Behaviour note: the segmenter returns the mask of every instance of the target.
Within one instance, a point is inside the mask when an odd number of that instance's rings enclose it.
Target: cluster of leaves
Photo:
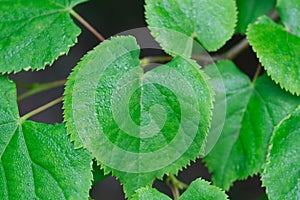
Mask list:
[[[272,0],[263,1],[223,0],[199,1],[185,0],[146,0],[145,13],[148,26],[153,36],[166,52],[174,57],[172,61],[145,73],[140,66],[139,48],[133,36],[114,37],[102,43],[83,57],[68,78],[64,95],[64,124],[50,125],[28,121],[28,115],[20,117],[18,113],[16,87],[14,83],[4,76],[0,77],[0,199],[17,199],[21,196],[25,199],[87,199],[92,180],[92,159],[95,158],[105,174],[111,174],[120,179],[127,197],[134,199],[171,199],[165,195],[150,186],[156,178],[161,179],[164,175],[176,174],[203,153],[205,142],[210,133],[209,129],[213,112],[212,108],[217,106],[212,94],[219,91],[211,85],[211,81],[223,81],[225,87],[227,112],[221,136],[212,151],[203,159],[212,175],[213,185],[201,179],[194,180],[179,199],[227,199],[225,192],[236,181],[258,173],[262,175],[262,180],[270,199],[298,199],[300,191],[300,145],[300,77],[300,0]],[[72,8],[86,0],[75,0],[27,1],[15,0],[0,3],[0,70],[1,74],[30,70],[40,70],[66,52],[76,43],[80,31],[69,15],[78,16]],[[245,35],[267,73],[252,81],[229,60],[219,61],[216,66],[221,76],[216,76],[211,67],[207,65],[204,70],[191,58],[194,41],[198,42],[208,51],[217,51],[232,37],[235,32]],[[143,125],[149,123],[149,117],[145,116],[146,111],[151,112],[151,107],[160,104],[166,112],[166,121],[156,138],[134,137],[124,131],[115,118],[111,99],[115,89],[127,83],[118,81],[134,69],[134,76],[129,76],[125,79],[138,88],[128,100],[129,114],[136,124]],[[174,134],[178,130],[183,111],[179,109],[182,105],[176,94],[161,85],[171,83],[170,88],[175,88],[182,97],[184,103],[190,103],[180,80],[171,77],[177,73],[196,91],[195,98],[199,103],[197,113],[188,107],[185,112],[190,113],[190,124],[198,124],[196,134],[185,151],[173,162],[160,168],[156,168],[168,157],[172,157],[178,147],[174,145],[167,155],[158,153],[160,149],[175,140],[189,140],[190,127],[183,127],[182,137],[178,139]],[[144,153],[141,164],[157,170],[137,173],[123,168],[141,168],[146,166],[129,166],[137,160],[119,152]],[[282,23],[278,24],[266,16],[261,16],[274,9],[275,3]],[[117,164],[122,163],[121,169],[108,165],[108,161]],[[121,119],[126,123],[130,123],[120,112]],[[158,151],[149,157],[146,153]],[[115,147],[125,150],[116,151]],[[167,80],[159,80],[160,76]]]

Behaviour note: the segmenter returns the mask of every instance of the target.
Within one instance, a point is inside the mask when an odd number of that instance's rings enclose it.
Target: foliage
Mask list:
[[[179,200],[225,200],[227,199],[227,195],[217,187],[210,185],[210,183],[199,178],[192,182],[187,190],[180,196]],[[146,200],[150,199],[165,200],[171,200],[169,197],[163,194],[152,188],[148,187],[144,188],[142,188],[138,189],[135,195],[134,195],[132,199],[135,200]]]
[[[13,82],[2,76],[0,79],[0,84],[1,88],[0,93],[1,97],[0,102],[0,114],[1,147],[0,145],[1,155],[1,166],[0,170],[1,186],[0,195],[1,199],[19,199],[21,195],[25,199],[45,198],[56,199],[63,199],[84,198],[88,195],[92,177],[91,168],[91,157],[87,150],[74,150],[73,146],[66,135],[64,125],[60,124],[55,126],[29,121],[24,118],[19,117],[16,99],[16,88]]]
[[[86,0],[76,0],[18,1],[3,1],[0,5],[0,57],[0,182],[0,199],[56,199],[88,199],[91,186],[110,175],[120,179],[127,199],[171,199],[151,186],[154,180],[166,178],[175,199],[183,200],[198,199],[228,199],[226,193],[235,181],[244,179],[255,174],[260,174],[269,199],[298,199],[300,192],[300,150],[299,146],[300,96],[300,1],[270,0],[266,1],[202,0],[145,0],[145,17],[152,35],[169,56],[140,58],[140,47],[133,36],[111,37],[86,54],[69,75],[65,85],[64,96],[20,117],[17,101],[16,84],[8,78],[9,74],[25,70],[40,70],[51,64],[62,54],[66,54],[77,41],[80,30],[72,20],[72,16],[101,40],[102,36],[72,9]],[[173,177],[198,158],[202,158],[212,175],[213,184],[200,178],[187,185]],[[252,47],[260,63],[252,80],[231,61],[248,45]],[[29,121],[30,117],[62,101],[64,110],[64,123],[53,125]],[[225,53],[203,54],[205,50],[210,52],[220,50],[235,32],[245,34],[244,41],[229,48]],[[35,85],[27,95],[19,96],[18,100],[61,84],[57,81],[55,84]],[[159,61],[159,65],[149,69],[150,60]],[[260,76],[261,66],[267,72]],[[270,17],[262,16],[273,11]],[[180,195],[179,190],[186,190]]]
[[[1,54],[0,69],[1,72],[18,72],[21,70],[37,70],[44,69],[47,64],[50,64],[61,55],[67,53],[71,47],[77,42],[77,37],[80,33],[80,29],[73,22],[69,15],[75,5],[86,0],[73,0],[61,1],[57,0],[47,1],[24,1],[19,0],[15,1],[5,1],[0,3],[0,17],[1,21],[0,26],[0,56]]]

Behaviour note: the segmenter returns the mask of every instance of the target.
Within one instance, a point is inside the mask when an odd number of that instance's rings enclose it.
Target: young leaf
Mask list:
[[[273,135],[271,140],[270,151],[268,155],[267,162],[264,173],[262,177],[262,181],[264,186],[266,186],[267,190],[268,197],[272,200],[277,200],[283,199],[287,200],[300,199],[300,186],[299,188],[300,180],[300,170],[299,166],[300,160],[300,128],[300,107],[298,107],[293,113],[289,115],[280,122],[276,127]]]
[[[279,85],[293,94],[300,95],[300,72],[299,68],[300,64],[300,38],[287,32],[284,28],[274,22],[270,19],[264,16],[259,19],[257,24],[250,25],[247,32],[247,37],[251,46],[252,46],[258,57],[260,61],[268,73],[275,82],[281,84]]]
[[[227,200],[227,196],[221,189],[217,187],[212,185],[208,182],[199,178],[192,182],[186,191],[180,196],[179,200]],[[136,194],[134,194],[132,200],[150,200],[148,199],[155,200],[171,200],[171,198],[170,198],[164,194],[150,187],[145,187],[137,190]]]
[[[191,54],[193,39],[197,41],[206,49],[210,51],[215,51],[224,45],[226,41],[230,39],[233,34],[237,16],[236,8],[234,0],[212,0],[208,1],[204,0],[195,1],[189,0],[184,1],[176,0],[146,0],[146,4],[145,8],[146,12],[146,19],[152,34],[163,48],[164,50],[172,55],[190,56]]]
[[[199,178],[197,179],[191,183],[187,190],[180,196],[179,200],[227,200],[227,195],[219,188],[210,184],[210,183]]]
[[[16,100],[16,89],[15,84],[4,77],[0,75],[0,131],[1,135],[0,140],[0,199],[87,199],[89,195],[89,191],[92,179],[91,166],[91,155],[85,150],[74,150],[67,136],[63,125],[50,125],[28,121],[24,121],[18,116],[18,112]]]
[[[294,33],[299,37],[300,37],[300,25],[299,21],[300,17],[300,0],[288,0],[290,1],[284,0],[277,0],[277,9],[280,15],[280,17],[282,21],[287,28]]]
[[[274,8],[276,1],[274,0],[263,0],[265,1],[257,0],[236,0],[237,5],[238,9],[238,22],[237,24],[236,31],[241,33],[245,33],[247,28],[248,24],[252,23],[260,16],[265,14],[269,12]]]
[[[118,177],[123,185],[126,196],[130,196],[139,188],[151,184],[155,177],[160,178],[167,173],[175,174],[180,169],[199,156],[209,128],[211,115],[212,99],[209,87],[206,82],[205,74],[199,70],[200,66],[191,60],[178,57],[171,62],[145,73],[139,65],[139,47],[133,37],[116,37],[102,43],[92,51],[87,54],[80,63],[76,66],[67,83],[64,102],[65,118],[68,133],[72,135],[77,147],[86,147],[103,167],[106,174],[111,172],[114,176]]]
[[[213,174],[213,180],[216,185],[227,190],[235,180],[242,179],[261,171],[262,166],[266,158],[269,141],[275,125],[300,104],[300,98],[292,95],[282,90],[272,81],[265,75],[261,76],[252,84],[248,77],[237,69],[233,63],[228,61],[216,63],[222,76],[226,91],[227,113],[223,130],[218,142],[212,150],[204,159],[209,169]],[[209,70],[206,70],[209,76]]]
[[[28,70],[30,69],[35,70],[44,69],[47,64],[52,64],[59,56],[68,52],[70,47],[74,45],[77,41],[77,37],[80,33],[80,29],[76,26],[70,16],[69,16],[72,11],[72,7],[87,0],[71,0],[61,1],[57,0],[45,1],[27,1],[15,0],[13,1],[2,1],[0,5],[0,31],[0,73],[6,73],[17,72],[23,69]]]
[[[138,189],[131,199],[132,200],[164,200],[172,200],[169,197],[153,188],[149,187],[144,187],[139,189]]]

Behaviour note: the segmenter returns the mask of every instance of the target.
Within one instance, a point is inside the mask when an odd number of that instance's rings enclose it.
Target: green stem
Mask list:
[[[248,39],[244,38],[239,43],[235,45],[230,49],[224,53],[219,55],[213,56],[196,55],[192,55],[192,58],[198,61],[203,63],[205,65],[211,64],[213,62],[226,59],[232,60],[234,59],[241,53],[249,47]]]
[[[259,63],[253,78],[252,82],[256,82],[255,81],[259,76],[262,69],[262,65]]]
[[[204,66],[212,63],[218,60],[218,58],[216,57],[211,56],[199,55],[194,54],[190,57],[193,59],[199,62],[200,62],[200,64]]]
[[[41,112],[48,109],[49,108],[61,102],[62,102],[63,98],[64,97],[60,97],[56,99],[36,109],[22,116],[21,119],[24,121]]]
[[[52,89],[58,87],[63,86],[66,82],[66,80],[59,80],[54,82],[39,84],[18,84],[18,86],[22,87],[26,86],[25,88],[31,89],[30,90],[24,93],[19,96],[18,96],[17,100],[20,101],[28,97],[41,92]]]
[[[148,65],[152,63],[161,63],[170,61],[174,58],[170,56],[155,56],[153,57],[145,57],[141,59],[140,60],[140,64],[142,68],[143,68]]]
[[[169,175],[167,178],[166,182],[169,187],[170,187],[174,200],[178,200],[180,195],[179,192],[179,190],[187,189],[188,187],[188,185],[184,183],[179,180],[173,175]]]
[[[193,54],[192,57],[192,59],[209,64],[215,61],[217,61],[227,59],[233,60],[234,59],[241,53],[249,47],[248,39],[244,38],[237,44],[223,54],[218,55],[214,56],[197,55]],[[161,62],[167,62],[172,60],[172,57],[170,56],[156,56],[152,57],[147,57],[140,59],[141,66],[144,67],[150,64],[150,63]]]
[[[84,19],[77,13],[73,10],[70,10],[70,14],[76,19],[85,27],[93,34],[102,42],[106,39],[95,29]]]
[[[178,200],[180,196],[180,194],[178,188],[175,187],[171,185],[168,186],[170,187],[173,197],[174,200]]]
[[[30,84],[24,83],[22,83],[16,82],[17,87],[27,89],[31,89],[36,87],[40,85],[39,83]]]
[[[192,59],[199,61],[197,62],[201,62],[205,65],[211,64],[213,62],[220,60],[228,59],[232,60],[234,59],[241,53],[249,47],[249,44],[247,39],[246,38],[242,40],[241,41],[226,52],[224,54],[213,56],[197,55],[193,54],[192,57]],[[160,62],[167,62],[173,59],[172,58],[171,56],[155,56],[153,57],[146,57],[141,59],[140,61],[142,68],[143,68],[151,63]]]

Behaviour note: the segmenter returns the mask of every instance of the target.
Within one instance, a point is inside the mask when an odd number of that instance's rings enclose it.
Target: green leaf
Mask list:
[[[24,121],[19,117],[18,112],[16,98],[16,89],[15,84],[4,77],[0,75],[0,131],[1,135],[0,140],[0,199],[88,199],[92,178],[91,169],[91,155],[85,150],[74,150],[67,136],[63,125],[50,125],[28,121]]]
[[[266,186],[267,190],[268,197],[272,200],[281,199],[289,200],[300,199],[300,170],[299,166],[300,160],[300,127],[300,105],[296,110],[285,118],[277,125],[275,129],[271,140],[270,151],[268,155],[267,162],[264,173],[262,177],[262,181],[264,186]]]
[[[210,183],[200,178],[197,179],[191,183],[187,190],[180,196],[179,200],[227,200],[227,195],[219,188],[210,184]],[[135,195],[134,193],[132,200],[150,200],[148,199],[155,200],[171,200],[171,198],[170,198],[164,194],[150,187],[145,187],[137,190]]]
[[[210,183],[200,178],[197,179],[191,183],[187,190],[180,196],[179,200],[225,200],[227,199],[227,195],[219,188],[210,184]],[[168,196],[160,192],[153,188],[149,187],[144,187],[139,189],[138,189],[134,195],[132,196],[132,200],[149,200],[147,199],[156,200],[172,200]]]
[[[193,39],[200,43],[204,48],[210,51],[215,51],[224,45],[226,41],[230,39],[233,35],[237,16],[236,8],[234,0],[200,0],[196,1],[188,0],[146,0],[146,4],[145,8],[146,12],[146,19],[152,34],[163,48],[164,50],[172,55],[190,56],[191,54]]]
[[[219,188],[210,184],[210,183],[199,178],[197,179],[191,183],[187,190],[180,196],[179,200],[225,200],[227,199],[227,195]]]
[[[258,17],[267,13],[271,11],[275,6],[276,1],[274,0],[263,0],[265,1],[259,0],[236,0],[237,5],[238,9],[238,21],[236,29],[236,31],[241,33],[245,33],[247,28],[248,24],[255,22],[255,21]]]
[[[205,74],[199,70],[200,66],[195,61],[178,57],[166,65],[159,66],[145,74],[140,66],[139,55],[139,47],[133,37],[116,37],[102,43],[92,51],[88,53],[76,67],[68,80],[64,98],[65,120],[67,124],[67,131],[75,142],[77,148],[86,147],[103,167],[106,174],[111,172],[114,176],[118,177],[123,185],[126,196],[130,196],[139,188],[147,185],[151,185],[155,177],[160,178],[167,173],[175,174],[180,169],[196,159],[204,148],[203,145],[210,125],[212,98]]]
[[[275,82],[281,84],[279,85],[293,94],[300,95],[300,68],[299,70],[300,62],[300,38],[287,32],[284,28],[274,22],[270,19],[265,16],[260,18],[257,24],[250,25],[248,29],[247,36],[249,42],[253,49],[257,54],[260,61],[268,73]]]
[[[235,180],[243,179],[249,176],[260,172],[266,158],[269,141],[273,131],[273,127],[288,114],[294,110],[300,103],[300,98],[292,95],[282,90],[272,81],[265,75],[261,76],[252,84],[248,77],[237,69],[235,65],[229,61],[217,62],[217,66],[222,76],[226,91],[227,113],[224,126],[219,140],[213,149],[204,159],[210,171],[213,175],[213,180],[214,184],[227,190]],[[210,75],[209,70],[205,71]],[[216,77],[211,76],[213,80]]]
[[[149,187],[144,187],[139,189],[138,189],[134,195],[132,196],[131,200],[163,200],[172,200],[168,196],[160,192],[153,188]]]
[[[104,172],[98,165],[96,161],[93,161],[93,185],[94,185],[108,177],[110,175],[104,174]]]
[[[280,17],[285,26],[291,31],[300,37],[300,25],[299,21],[300,17],[300,0],[277,0],[277,9],[280,15]]]
[[[17,72],[21,70],[37,70],[44,69],[46,65],[50,65],[60,56],[67,53],[71,47],[77,42],[77,37],[80,33],[80,29],[76,26],[70,16],[73,7],[79,3],[86,1],[87,0],[70,0],[64,1],[60,0],[38,1],[26,1],[16,0],[14,1],[2,1],[0,5],[0,73],[10,72]]]

